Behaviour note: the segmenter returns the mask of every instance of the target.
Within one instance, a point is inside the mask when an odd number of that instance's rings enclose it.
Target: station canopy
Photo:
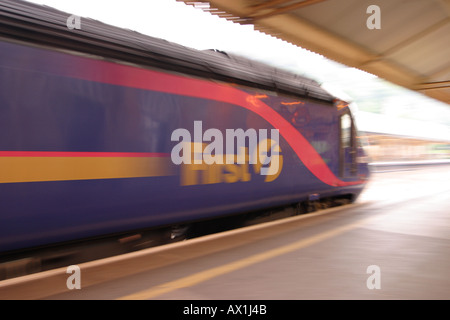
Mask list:
[[[237,23],[254,25],[255,29],[322,55],[337,62],[366,71],[386,80],[412,90],[416,91],[443,102],[450,104],[450,0],[293,0],[223,0],[195,1],[177,0]],[[375,4],[379,10],[372,8]]]

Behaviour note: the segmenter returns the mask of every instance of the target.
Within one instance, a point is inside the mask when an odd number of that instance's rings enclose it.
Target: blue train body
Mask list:
[[[0,253],[145,228],[185,223],[274,206],[286,205],[318,197],[347,196],[354,198],[360,193],[368,178],[367,164],[357,162],[363,156],[349,108],[340,101],[278,92],[176,71],[106,60],[74,52],[65,52],[49,46],[11,39],[2,39],[0,47]],[[246,148],[235,147],[222,157],[244,158],[243,163],[204,163],[194,163],[194,159],[205,154],[205,148],[214,141],[204,136],[210,128],[222,133],[224,150],[228,130],[256,133],[257,144],[274,142],[269,134],[263,142],[259,133],[276,129],[280,137],[269,153],[271,163],[249,163],[254,151],[258,160],[258,150],[251,150],[248,138]],[[174,149],[178,146],[186,146],[184,157],[193,159],[192,163],[174,164]],[[178,129],[184,129],[191,134],[192,142],[173,138],[173,133]],[[261,174],[262,168],[273,168],[269,175]],[[194,132],[195,124],[201,124],[202,133]],[[221,156],[217,148],[211,155]]]

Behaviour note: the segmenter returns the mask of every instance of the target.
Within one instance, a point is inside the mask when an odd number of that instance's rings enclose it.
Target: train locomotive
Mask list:
[[[165,226],[182,225],[266,208],[325,201],[338,203],[355,201],[369,179],[368,167],[349,105],[327,92],[315,81],[267,65],[215,50],[199,51],[81,17],[80,28],[67,28],[68,14],[51,8],[20,1],[5,0],[0,3],[0,255],[57,244]]]

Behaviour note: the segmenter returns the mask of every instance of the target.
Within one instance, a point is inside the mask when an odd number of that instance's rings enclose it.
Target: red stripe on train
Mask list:
[[[301,133],[272,108],[255,97],[232,86],[224,84],[219,84],[200,79],[196,79],[170,74],[109,62],[77,57],[83,61],[81,65],[75,64],[66,65],[66,70],[62,70],[63,75],[80,79],[128,87],[193,97],[219,101],[243,107],[259,115],[276,128],[288,143],[306,167],[321,181],[332,186],[346,186],[364,183],[364,181],[343,181],[334,175],[322,158]]]

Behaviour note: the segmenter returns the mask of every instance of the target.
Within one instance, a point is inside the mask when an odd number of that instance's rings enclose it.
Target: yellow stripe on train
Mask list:
[[[15,183],[28,182],[51,181],[80,180],[103,179],[132,178],[143,177],[168,176],[176,174],[176,170],[168,157],[0,157],[0,183]]]

